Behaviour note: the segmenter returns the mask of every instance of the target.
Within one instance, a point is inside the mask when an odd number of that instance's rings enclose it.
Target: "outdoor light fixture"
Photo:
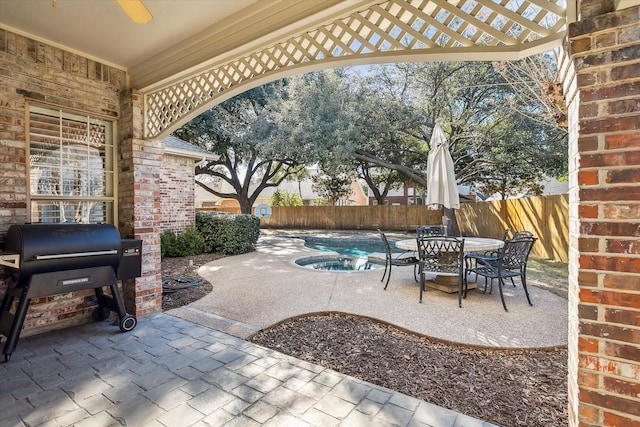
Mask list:
[[[141,0],[116,0],[120,6],[135,24],[146,24],[152,20],[152,16]]]

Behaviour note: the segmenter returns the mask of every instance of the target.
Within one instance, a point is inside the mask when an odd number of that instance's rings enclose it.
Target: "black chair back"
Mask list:
[[[384,232],[380,229],[378,229],[379,234],[384,246],[385,246],[385,250],[387,259],[391,259],[391,255],[392,253],[390,245],[386,236]]]
[[[395,257],[393,257],[390,244],[386,236],[382,230],[378,229],[380,237],[385,247],[386,258],[385,263],[385,267],[381,281],[384,281],[386,276],[386,283],[384,289],[386,290],[390,279],[392,266],[414,266],[414,277],[417,277],[416,268],[418,264],[418,259],[413,256],[407,256],[404,254],[399,254]]]
[[[439,236],[431,237],[417,237],[417,244],[421,271],[425,272],[462,274],[464,263],[464,239],[452,237]]]
[[[454,275],[458,277],[458,304],[461,308],[463,285],[464,263],[464,239],[442,236],[429,236],[425,237],[417,237],[418,258],[419,260],[418,269],[420,277],[420,286],[419,301],[422,302],[422,298],[425,285],[425,272],[434,273],[437,275]]]
[[[428,226],[421,226],[416,228],[416,234],[417,238],[432,236],[445,236],[446,232],[445,227],[441,225],[432,225]]]
[[[523,231],[518,231],[514,232],[512,237],[511,240],[515,240],[523,238],[533,238],[534,236],[532,232],[527,230],[521,230]]]
[[[503,233],[501,239],[503,241],[510,240],[512,237],[512,231],[510,228],[506,228]]]
[[[496,267],[512,271],[520,271],[525,270],[529,255],[534,244],[537,239],[533,237],[514,237],[514,238],[505,242],[505,246],[501,249],[501,255],[499,258],[499,265]]]

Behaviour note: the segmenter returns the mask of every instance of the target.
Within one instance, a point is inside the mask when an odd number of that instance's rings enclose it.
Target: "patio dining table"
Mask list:
[[[480,237],[457,237],[464,240],[464,253],[490,251],[499,249],[504,246],[504,241],[499,239]],[[458,293],[458,277],[449,275],[437,275],[434,279],[425,281],[425,286],[445,292],[450,293]],[[410,251],[417,251],[417,241],[414,237],[413,239],[405,239],[394,242],[397,248]],[[475,289],[477,284],[470,282],[468,285],[469,289]]]

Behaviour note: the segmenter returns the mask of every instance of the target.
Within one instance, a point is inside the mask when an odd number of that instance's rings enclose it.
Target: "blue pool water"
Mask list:
[[[351,256],[356,257],[367,256],[371,253],[380,252],[385,252],[383,247],[378,248],[374,246],[370,245],[364,245],[345,247],[336,245],[316,243],[307,243],[304,245],[310,248],[319,250],[324,251],[330,251],[339,253],[340,255]]]
[[[385,249],[382,241],[378,238],[371,238],[354,236],[326,237],[305,236],[304,238],[306,247],[322,251],[338,253],[325,256],[315,256],[302,258],[294,261],[299,265],[309,269],[320,270],[345,271],[362,271],[381,268],[385,267]],[[404,252],[396,248],[391,241],[392,252]],[[372,258],[371,254],[378,254]]]
[[[360,257],[367,256],[372,253],[380,253],[384,254],[385,250],[381,240],[356,238],[316,238],[307,237],[305,240],[305,246],[313,249],[336,252],[341,255],[353,257]],[[397,249],[391,241],[391,247],[393,252],[402,252],[402,250]]]

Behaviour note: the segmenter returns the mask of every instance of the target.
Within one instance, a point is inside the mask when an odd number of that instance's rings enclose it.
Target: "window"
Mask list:
[[[115,191],[114,148],[113,121],[37,106],[29,106],[29,175],[30,221],[48,223],[115,223],[116,202]]]

